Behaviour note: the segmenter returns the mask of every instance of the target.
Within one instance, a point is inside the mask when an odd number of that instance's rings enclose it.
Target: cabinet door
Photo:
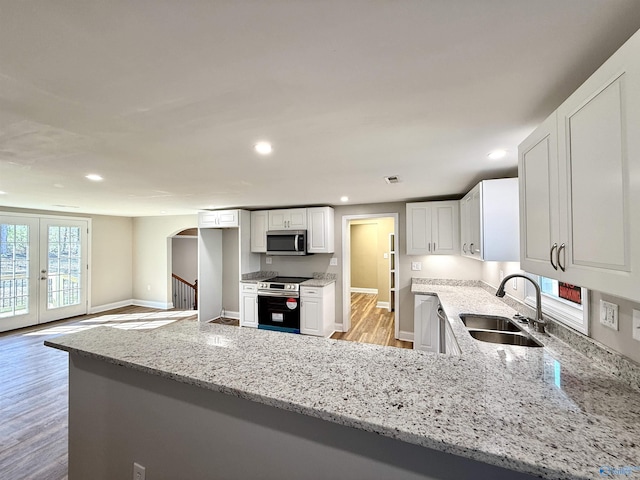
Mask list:
[[[299,209],[288,209],[288,218],[287,229],[302,230],[307,229],[307,208],[301,208]]]
[[[438,301],[437,297],[430,295],[415,295],[414,308],[414,349],[435,352],[439,352],[439,339],[440,335],[439,328],[439,321],[437,313],[437,309]]]
[[[557,117],[555,112],[542,123],[519,147],[520,250],[520,261],[522,270],[553,278],[559,278],[555,260],[559,246],[558,179],[557,135]]]
[[[268,230],[285,230],[285,224],[287,220],[286,210],[269,210],[268,213]]]
[[[562,190],[567,193],[561,200],[560,216],[562,229],[560,242],[565,245],[560,251],[559,259],[560,267],[565,269],[564,279],[602,291],[619,292],[629,287],[628,274],[632,271],[631,260],[631,244],[630,179],[628,150],[630,146],[628,135],[637,137],[629,122],[629,115],[639,115],[629,112],[628,97],[630,89],[638,96],[638,86],[631,85],[626,73],[622,73],[594,91],[586,98],[575,94],[559,108],[559,154],[561,170],[565,180]]]
[[[301,321],[300,330],[302,334],[322,336],[322,297],[309,297],[303,296],[301,299]]]
[[[251,252],[260,253],[266,252],[266,235],[268,220],[268,211],[251,211]]]
[[[431,254],[459,254],[459,201],[450,201],[448,202],[432,202],[432,239]]]
[[[307,209],[308,227],[308,243],[307,248],[309,253],[333,253],[335,249],[334,246],[334,210],[330,207],[316,207]]]
[[[469,199],[469,253],[475,258],[482,258],[483,249],[482,220],[482,184],[478,184],[471,192]]]
[[[238,210],[225,210],[216,212],[218,215],[218,227],[238,227],[239,223],[239,219]]]
[[[429,202],[422,202],[418,203],[406,203],[406,221],[407,255],[426,255],[431,253],[432,219],[432,209]]]
[[[258,324],[257,298],[257,294],[253,293],[242,293],[242,309],[240,322],[240,326],[253,327],[257,328]]]
[[[460,251],[461,255],[466,256],[470,256],[469,243],[470,245],[470,215],[469,208],[470,196],[468,193],[464,198],[460,200],[460,241],[461,247]]]
[[[216,228],[218,225],[218,212],[209,211],[211,212],[199,212],[198,217],[198,226],[201,228]]]

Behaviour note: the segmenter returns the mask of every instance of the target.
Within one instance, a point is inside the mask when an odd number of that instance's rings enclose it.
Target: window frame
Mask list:
[[[589,292],[587,288],[582,287],[582,308],[572,305],[571,302],[555,297],[545,293],[541,293],[542,303],[542,312],[562,324],[571,328],[585,335],[589,336]],[[529,282],[525,282],[525,304],[535,309],[535,289]],[[540,284],[540,276],[527,273],[533,280]]]

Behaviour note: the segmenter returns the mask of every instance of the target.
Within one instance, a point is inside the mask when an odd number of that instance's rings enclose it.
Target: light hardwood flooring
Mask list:
[[[374,294],[351,293],[351,327],[349,332],[337,332],[333,334],[331,338],[366,343],[412,349],[414,343],[395,339],[394,312],[390,312],[385,308],[376,308],[378,296]]]
[[[128,329],[142,329],[155,328],[178,320],[196,318],[195,311],[164,311],[141,307],[125,307],[103,313],[83,316],[0,334],[0,479],[7,480],[56,480],[67,479],[68,466],[67,453],[68,419],[68,354],[42,345],[44,341],[64,333],[106,325]]]

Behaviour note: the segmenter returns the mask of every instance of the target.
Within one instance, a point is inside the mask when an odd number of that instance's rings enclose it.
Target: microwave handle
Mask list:
[[[294,248],[297,253],[298,251],[298,245],[299,235],[297,234],[295,234],[294,241]]]

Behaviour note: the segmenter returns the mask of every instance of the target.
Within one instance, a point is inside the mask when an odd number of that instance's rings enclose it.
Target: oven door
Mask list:
[[[264,329],[282,331],[293,333],[300,333],[300,298],[297,296],[292,296],[277,294],[262,294],[258,293],[258,329]]]

